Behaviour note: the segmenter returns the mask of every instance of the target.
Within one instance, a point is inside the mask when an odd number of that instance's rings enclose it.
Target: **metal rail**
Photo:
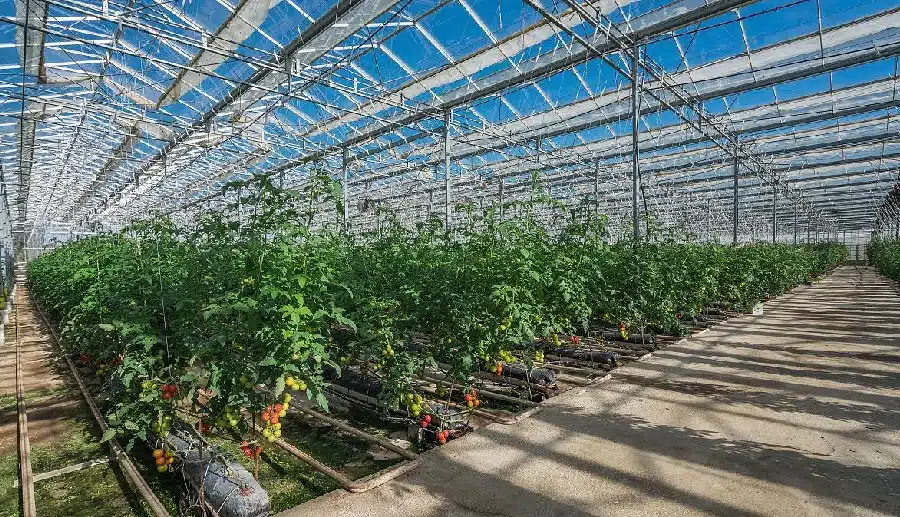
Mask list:
[[[24,383],[21,365],[20,341],[18,330],[18,305],[14,302],[11,306],[15,309],[14,323],[16,395],[18,419],[17,429],[18,441],[19,469],[19,479],[21,498],[21,510],[23,517],[33,517],[37,515],[34,488],[34,478],[31,465],[30,448],[30,442],[28,432],[27,412],[24,397]]]

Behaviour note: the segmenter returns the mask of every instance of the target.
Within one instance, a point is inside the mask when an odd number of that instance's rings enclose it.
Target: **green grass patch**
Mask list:
[[[42,517],[82,517],[107,516],[142,517],[151,515],[143,507],[138,498],[133,493],[123,493],[120,483],[122,475],[117,468],[106,465],[100,465],[77,472],[67,474],[36,483],[35,494],[37,513]]]
[[[140,496],[131,489],[117,465],[97,465],[81,471],[65,474],[35,483],[35,500],[38,514],[42,516],[91,517],[140,517],[152,515]],[[109,446],[100,442],[101,435],[87,406],[79,400],[74,411],[66,413],[64,418],[53,422],[60,427],[57,433],[42,443],[32,444],[31,451],[32,472],[36,474],[48,472],[71,465],[108,456]],[[15,447],[0,458],[0,517],[15,517],[19,515],[19,489],[12,485],[18,480],[18,456]],[[155,465],[151,472],[142,472],[153,490],[173,514],[177,516],[177,486],[168,486],[156,477]],[[44,404],[53,404],[58,398],[62,403],[71,400],[60,396],[71,392],[65,386],[51,389],[31,391],[25,395],[26,407],[30,410]],[[15,415],[17,400],[13,397],[0,397],[0,412]],[[36,421],[30,421],[30,431],[41,424]],[[133,458],[141,471],[141,462]]]
[[[16,452],[14,448],[11,452],[0,457],[0,517],[18,517],[19,513],[19,505],[18,488],[13,486],[18,477],[17,472],[18,465]]]

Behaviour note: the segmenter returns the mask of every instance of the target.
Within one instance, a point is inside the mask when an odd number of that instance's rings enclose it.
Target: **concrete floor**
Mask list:
[[[366,494],[334,492],[281,514],[285,517],[318,516],[541,516],[689,516],[714,515],[735,517],[808,516],[900,516],[900,291],[869,269],[846,267],[814,286],[802,287],[766,306],[766,315],[740,317],[658,353],[647,360],[615,371],[608,382],[555,397],[533,418],[514,426],[492,425],[426,454],[422,467]]]

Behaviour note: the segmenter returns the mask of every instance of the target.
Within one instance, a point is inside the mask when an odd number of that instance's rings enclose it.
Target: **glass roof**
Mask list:
[[[771,217],[774,191],[777,215],[788,225],[841,231],[872,228],[898,178],[898,56],[900,52],[900,0],[311,0],[0,0],[0,165],[14,231],[22,235],[109,230],[159,211],[190,218],[191,209],[224,202],[215,194],[224,182],[258,173],[278,174],[288,186],[305,182],[312,160],[322,160],[346,184],[353,227],[364,228],[373,218],[368,201],[397,210],[406,222],[421,220],[431,211],[442,213],[446,188],[454,201],[527,197],[534,172],[553,196],[574,207],[593,198],[616,225],[630,216],[632,162],[632,90],[637,88],[641,197],[658,220],[678,225],[689,219],[715,233],[729,233],[734,167],[738,163],[742,231],[749,234]],[[451,166],[445,172],[445,137]]]

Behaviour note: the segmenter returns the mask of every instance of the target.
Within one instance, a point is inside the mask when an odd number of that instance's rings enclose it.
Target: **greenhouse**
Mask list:
[[[0,392],[0,507],[10,515],[135,516],[591,515],[900,516],[900,0],[1,0],[0,5]]]

